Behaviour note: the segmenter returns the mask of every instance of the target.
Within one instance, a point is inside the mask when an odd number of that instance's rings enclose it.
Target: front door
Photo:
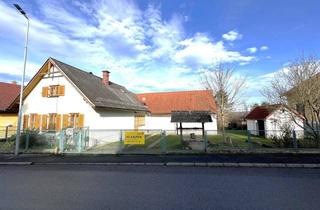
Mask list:
[[[258,120],[257,123],[258,121],[258,126],[259,136],[263,136],[264,138],[265,134],[265,129],[264,120]]]

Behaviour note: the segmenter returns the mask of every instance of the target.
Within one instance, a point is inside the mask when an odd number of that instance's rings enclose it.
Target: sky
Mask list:
[[[253,103],[267,100],[260,93],[261,88],[269,83],[274,74],[303,53],[308,54],[317,54],[320,49],[320,12],[320,0],[205,0],[165,0],[161,1],[151,0],[51,0],[0,0],[0,81],[20,81],[23,64],[23,50],[25,39],[26,21],[11,4],[17,3],[25,10],[30,19],[29,47],[26,76],[28,82],[48,58],[52,57],[100,76],[102,70],[109,70],[111,81],[118,83],[137,93],[147,92],[203,89],[200,80],[200,73],[219,63],[230,65],[235,71],[235,78],[246,75],[248,83],[241,100],[247,103]]]

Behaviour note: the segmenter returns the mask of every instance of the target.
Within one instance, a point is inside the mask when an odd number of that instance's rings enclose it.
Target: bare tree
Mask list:
[[[228,65],[218,64],[218,65],[207,71],[201,76],[201,81],[203,86],[207,89],[211,90],[214,95],[218,108],[218,120],[219,128],[224,132],[226,125],[226,119],[228,114],[234,107],[236,105],[240,102],[240,98],[242,91],[246,85],[246,77],[236,78],[233,69]]]
[[[286,105],[293,110],[298,111],[304,122],[303,125],[296,122],[295,117],[291,117],[299,127],[303,128],[311,134],[317,141],[318,146],[320,147],[320,76],[320,60],[314,55],[307,56],[302,55],[287,67],[275,74],[269,86],[263,88],[261,93],[272,102]]]

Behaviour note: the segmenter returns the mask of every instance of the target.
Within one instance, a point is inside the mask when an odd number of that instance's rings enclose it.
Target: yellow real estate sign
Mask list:
[[[144,132],[132,131],[126,131],[125,134],[124,144],[127,145],[133,144],[137,144],[141,145],[145,144],[145,139]]]

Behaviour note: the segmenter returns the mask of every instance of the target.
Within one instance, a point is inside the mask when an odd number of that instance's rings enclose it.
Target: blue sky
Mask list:
[[[102,69],[108,69],[111,73],[111,80],[125,86],[129,89],[138,93],[143,92],[184,90],[201,89],[199,73],[217,63],[226,63],[232,65],[236,71],[237,75],[247,75],[249,83],[243,97],[244,101],[252,103],[264,100],[259,91],[263,85],[267,85],[270,77],[303,52],[307,54],[311,53],[318,54],[320,47],[319,35],[320,31],[320,14],[318,10],[320,2],[316,0],[285,0],[281,1],[267,0],[230,0],[150,1],[146,0],[134,1],[93,0],[89,1],[71,0],[15,0],[5,0],[0,2],[0,81],[20,80],[20,73],[22,68],[24,39],[26,24],[24,18],[17,13],[12,4],[18,2],[31,18],[29,52],[27,71],[27,78],[31,78],[46,60],[50,56],[88,71],[100,76]]]

